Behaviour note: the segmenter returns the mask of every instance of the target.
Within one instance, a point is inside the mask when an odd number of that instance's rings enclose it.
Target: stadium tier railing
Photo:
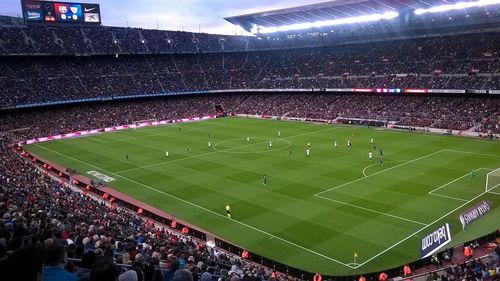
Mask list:
[[[30,108],[42,107],[56,105],[72,104],[120,100],[147,98],[173,96],[193,95],[204,94],[239,93],[283,93],[295,92],[299,93],[312,92],[354,93],[403,95],[408,94],[414,95],[437,94],[466,94],[489,95],[500,95],[500,90],[476,90],[454,89],[418,89],[408,88],[404,89],[398,88],[306,88],[287,88],[283,89],[230,89],[212,90],[196,91],[170,92],[150,94],[143,94],[119,96],[115,96],[96,98],[80,99],[34,103],[11,105],[0,105],[0,110]]]

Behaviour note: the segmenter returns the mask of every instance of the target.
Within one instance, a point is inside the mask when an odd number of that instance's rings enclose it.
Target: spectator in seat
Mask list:
[[[47,260],[46,265],[44,268],[43,277],[43,281],[78,281],[77,276],[73,273],[69,272],[64,269],[67,263],[67,255],[66,250],[63,246],[54,243],[46,249],[46,256]]]
[[[22,248],[16,251],[0,264],[0,279],[4,281],[15,281],[19,280],[28,281],[42,281],[42,270],[45,259],[45,256],[42,248],[36,247],[30,247],[28,248]]]
[[[82,258],[82,262],[80,267],[77,271],[76,274],[78,278],[79,281],[89,281],[90,279],[90,274],[92,266],[96,263],[97,259],[97,255],[93,252],[89,251],[89,252],[85,253]]]
[[[101,259],[95,263],[91,270],[90,276],[90,280],[93,281],[117,281],[118,279],[119,274],[119,270],[111,258],[103,258]]]

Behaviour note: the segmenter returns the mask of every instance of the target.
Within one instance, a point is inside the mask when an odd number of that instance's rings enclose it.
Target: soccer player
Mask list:
[[[291,148],[289,148],[288,156],[290,157],[293,156],[293,152]]]
[[[372,144],[374,144],[374,139],[372,137],[370,140],[370,144],[374,145]]]
[[[226,210],[227,218],[231,219],[231,207],[228,205],[226,205],[225,210]]]
[[[278,136],[279,138],[281,136],[281,132],[279,130],[277,134]]]
[[[247,135],[246,140],[248,142],[250,142],[250,139]]]
[[[337,149],[338,147],[336,139],[334,142],[334,148]]]
[[[178,131],[180,134],[181,129],[180,125],[179,127],[178,125]]]
[[[311,146],[309,142],[307,144],[309,150],[311,147]]]
[[[384,149],[382,148],[380,148],[380,155],[383,156],[384,154]]]
[[[209,139],[208,143],[208,147],[211,148],[212,147],[211,142]]]
[[[165,153],[166,158],[167,157],[169,157],[169,152],[167,150]]]
[[[384,157],[382,156],[380,156],[380,165],[383,166],[384,164]]]
[[[372,160],[373,154],[371,151],[368,153],[369,160]]]
[[[189,153],[190,152],[190,148],[188,145],[186,148],[186,153]]]
[[[350,150],[352,148],[352,144],[351,140],[348,140],[347,145]]]
[[[128,162],[129,158],[128,153],[127,152],[125,156],[125,157]]]
[[[269,148],[272,148],[272,141],[269,141]]]
[[[306,156],[309,157],[310,157],[310,148],[307,148],[306,151]]]
[[[267,179],[267,174],[264,174],[263,181],[263,185],[266,186],[267,185],[268,177]]]
[[[475,170],[471,170],[470,175],[470,180],[474,180],[476,176],[476,171]]]

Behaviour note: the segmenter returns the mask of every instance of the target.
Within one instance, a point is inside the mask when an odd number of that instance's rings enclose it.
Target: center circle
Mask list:
[[[291,142],[287,140],[281,139],[266,140],[262,139],[251,139],[248,143],[244,137],[240,139],[236,139],[219,142],[214,144],[213,149],[217,151],[228,153],[260,153],[276,151],[281,150],[287,148],[291,146]],[[270,147],[269,142],[270,140],[272,144],[272,147]]]

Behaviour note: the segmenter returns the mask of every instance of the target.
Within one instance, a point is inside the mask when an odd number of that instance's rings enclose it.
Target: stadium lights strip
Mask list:
[[[481,1],[471,2],[459,2],[454,4],[440,5],[425,9],[416,9],[415,12],[416,15],[419,15],[427,13],[431,13],[444,12],[453,10],[457,10],[475,7],[478,7],[490,5],[500,4],[500,0],[479,0]]]
[[[262,34],[270,33],[286,31],[295,30],[301,30],[311,28],[316,28],[321,27],[355,23],[368,22],[382,20],[389,20],[398,17],[399,13],[393,11],[389,11],[389,12],[367,15],[330,20],[322,21],[318,21],[310,23],[303,23],[273,27],[261,27],[257,29],[259,33],[264,33]]]

